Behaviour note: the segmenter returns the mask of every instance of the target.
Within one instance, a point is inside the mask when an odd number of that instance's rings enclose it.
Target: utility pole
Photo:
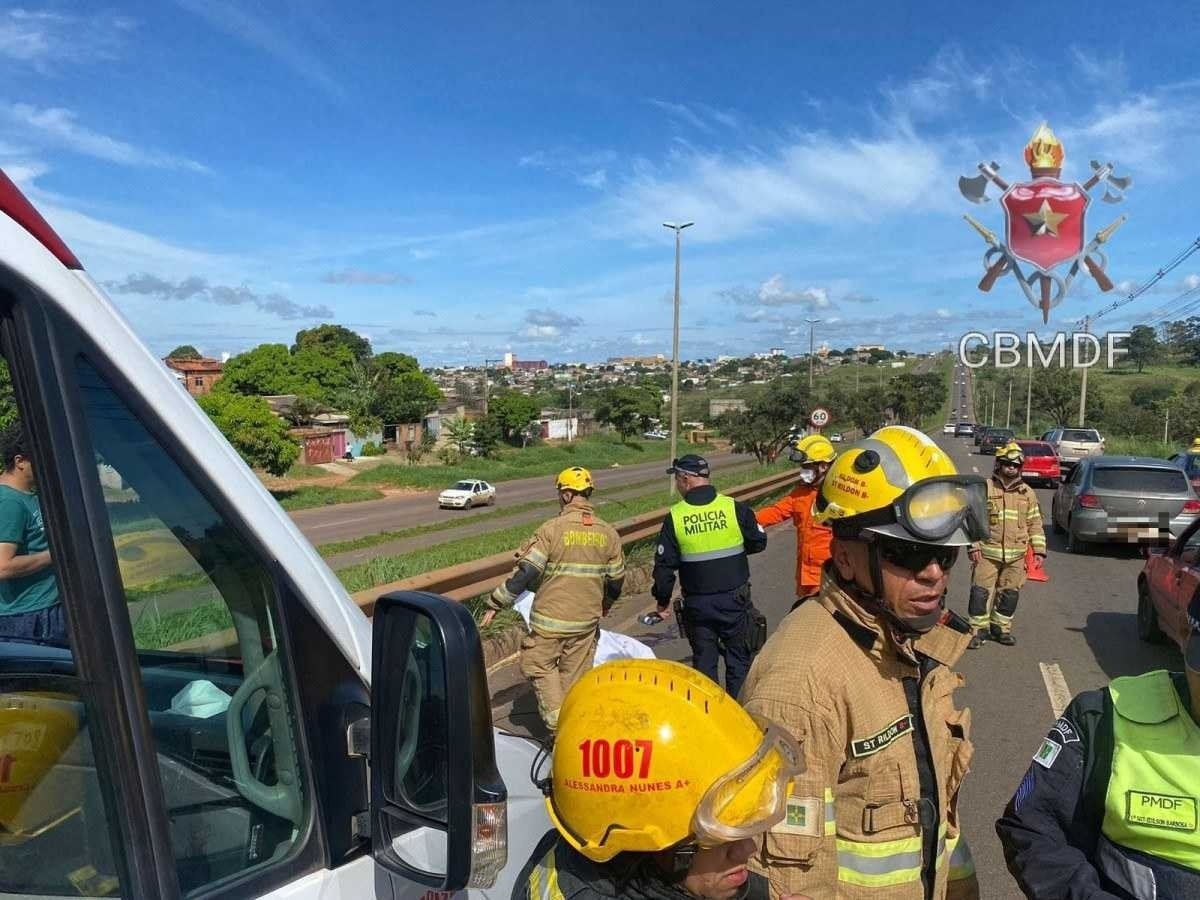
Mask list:
[[[1031,437],[1031,412],[1032,380],[1033,368],[1030,364],[1029,371],[1027,389],[1027,403],[1026,414],[1025,433],[1026,437]]]
[[[1087,385],[1088,375],[1088,367],[1084,367],[1082,372],[1080,399],[1078,423],[1078,427],[1084,427],[1085,420]],[[1090,316],[1085,317],[1083,330],[1086,335],[1089,331],[1090,321]]]
[[[1008,383],[1008,393],[1006,417],[1006,428],[1011,428],[1012,397],[1013,380],[1010,376]]]
[[[814,326],[822,321],[816,318],[806,318],[805,320],[810,326],[810,341],[809,364],[809,390],[812,391],[813,387],[814,357]]]
[[[1163,441],[1164,443],[1169,443],[1169,427],[1170,405],[1168,401],[1165,405],[1164,434]]]
[[[671,407],[670,452],[673,461],[677,455],[678,423],[678,390],[679,344],[680,295],[681,239],[681,232],[695,223],[687,222],[682,224],[670,223],[663,223],[664,227],[672,229],[675,233],[675,263],[673,341]],[[673,476],[670,483],[670,495],[673,499],[675,493],[675,482]]]
[[[568,415],[567,426],[568,442],[573,442],[573,383],[569,381],[567,385],[568,391]]]

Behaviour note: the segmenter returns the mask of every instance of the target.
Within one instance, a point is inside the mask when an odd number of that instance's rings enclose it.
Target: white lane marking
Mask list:
[[[1071,695],[1063,674],[1058,664],[1039,663],[1040,669],[1055,718],[1060,718],[1071,700]]]

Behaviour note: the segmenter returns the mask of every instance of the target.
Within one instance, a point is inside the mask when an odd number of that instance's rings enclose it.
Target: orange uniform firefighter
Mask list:
[[[765,528],[791,519],[795,527],[797,545],[796,578],[796,595],[798,600],[818,593],[822,567],[830,557],[833,534],[829,527],[814,519],[814,506],[826,474],[837,454],[831,442],[822,435],[810,435],[797,441],[794,445],[789,458],[801,466],[800,473],[801,481],[788,496],[755,512],[757,522]]]
[[[964,680],[951,669],[970,641],[966,622],[944,608],[948,574],[962,548],[986,533],[986,483],[981,476],[959,476],[950,460],[927,436],[907,427],[889,426],[844,451],[831,465],[818,500],[818,515],[834,529],[833,555],[824,568],[820,594],[786,616],[755,662],[740,697],[750,714],[777,722],[801,742],[806,768],[793,782],[784,819],[765,834],[756,862],[770,879],[772,896],[800,893],[822,900],[936,900],[979,897],[974,865],[959,828],[958,793],[972,756],[969,711],[956,709],[951,696]]]
[[[624,560],[621,542],[616,530],[595,515],[589,499],[595,487],[590,472],[580,466],[564,470],[555,481],[561,507],[558,516],[544,523],[517,554],[518,563],[509,579],[493,591],[489,603],[493,611],[510,606],[523,591],[535,591],[529,634],[522,643],[520,660],[522,673],[529,679],[536,694],[540,716],[550,732],[556,729],[559,710],[568,689],[592,666],[598,640],[600,619],[620,596],[624,575]],[[485,616],[482,625],[490,622],[493,612]]]

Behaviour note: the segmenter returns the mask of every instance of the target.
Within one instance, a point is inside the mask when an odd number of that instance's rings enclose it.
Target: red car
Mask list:
[[[1138,578],[1138,595],[1137,628],[1139,637],[1145,641],[1160,642],[1168,638],[1182,649],[1191,634],[1186,615],[1189,604],[1200,588],[1200,518],[1165,549],[1151,547],[1144,567]]]
[[[1052,447],[1048,442],[1040,441],[1025,440],[1016,442],[1021,448],[1024,458],[1022,477],[1026,482],[1039,482],[1049,487],[1055,487],[1060,483],[1062,475],[1059,460]]]

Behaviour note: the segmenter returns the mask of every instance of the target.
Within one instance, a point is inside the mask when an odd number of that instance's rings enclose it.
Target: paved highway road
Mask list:
[[[993,643],[966,653],[958,669],[967,677],[966,687],[957,694],[958,703],[972,708],[975,758],[959,802],[963,825],[977,863],[984,898],[1020,898],[1020,894],[1005,867],[993,824],[1020,780],[1066,697],[1106,684],[1113,677],[1182,666],[1178,652],[1165,646],[1141,644],[1135,635],[1136,576],[1143,563],[1135,550],[1123,548],[1102,549],[1087,556],[1067,555],[1060,537],[1048,534],[1050,583],[1026,585],[1014,620],[1017,645],[1009,649]],[[767,551],[752,558],[754,600],[774,627],[793,603],[794,533],[789,525],[772,529]],[[498,725],[527,731],[537,716],[514,665],[508,664],[491,673]],[[688,644],[674,636],[674,628],[648,629],[636,623],[636,615],[651,605],[644,595],[622,604],[614,613],[611,626],[650,642],[661,657],[687,660]],[[962,472],[990,472],[990,459],[974,454],[970,439],[937,435]],[[964,557],[952,574],[948,605],[965,617],[971,573]],[[1043,515],[1048,523],[1051,491],[1038,489]]]
[[[344,540],[470,515],[474,510],[439,510],[436,501],[437,491],[420,491],[381,499],[296,511],[292,517],[306,537],[315,545]],[[554,496],[554,475],[547,475],[497,483],[497,507],[522,504],[534,500],[552,500]],[[667,460],[658,460],[654,462],[592,471],[598,490],[625,485],[661,475],[665,488]],[[746,463],[751,458],[722,452],[708,458],[713,469]],[[464,467],[463,477],[471,477],[468,467]]]

